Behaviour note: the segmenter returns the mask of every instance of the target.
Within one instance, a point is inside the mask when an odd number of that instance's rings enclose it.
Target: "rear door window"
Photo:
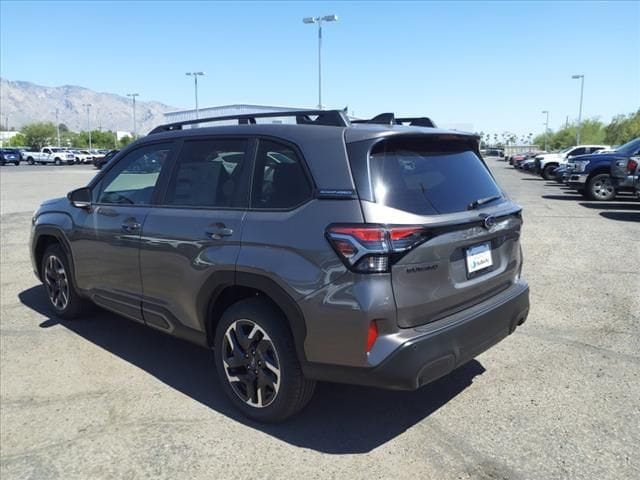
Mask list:
[[[393,208],[420,215],[444,214],[465,211],[473,202],[483,199],[487,201],[484,205],[493,205],[502,199],[502,193],[485,165],[474,152],[466,141],[425,139],[391,139],[378,143],[371,152],[369,160],[370,186],[375,202]]]
[[[247,167],[247,139],[208,139],[206,140],[185,141],[177,162],[176,171],[170,180],[164,204],[188,207],[233,208],[246,207],[248,188],[248,182],[245,174]]]
[[[292,147],[282,144],[267,140],[261,140],[257,152],[252,191],[251,207],[259,209],[290,209],[302,204],[311,197],[312,188],[304,169],[299,156]]]

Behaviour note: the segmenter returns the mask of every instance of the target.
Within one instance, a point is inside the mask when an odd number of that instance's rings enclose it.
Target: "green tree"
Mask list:
[[[8,141],[8,145],[12,147],[27,146],[27,140],[26,136],[20,133],[18,133],[18,134],[14,136]]]
[[[21,129],[21,133],[25,136],[27,146],[38,149],[53,143],[56,138],[56,127],[54,123],[50,122],[40,122],[26,125]]]
[[[604,128],[605,132],[605,142],[611,145],[620,145],[640,136],[640,109],[634,113],[627,115],[618,115],[612,119],[609,125]]]
[[[124,136],[119,140],[119,144],[121,148],[125,147],[133,141],[133,138],[129,136]]]

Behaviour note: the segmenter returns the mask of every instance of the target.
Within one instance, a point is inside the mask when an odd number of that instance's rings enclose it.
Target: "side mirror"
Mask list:
[[[83,187],[72,191],[67,194],[67,198],[74,207],[79,208],[87,209],[91,207],[92,199],[91,189]]]

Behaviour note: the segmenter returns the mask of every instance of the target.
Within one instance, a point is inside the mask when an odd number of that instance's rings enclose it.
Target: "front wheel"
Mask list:
[[[258,297],[245,300],[241,300],[227,309],[217,325],[214,346],[217,373],[223,389],[229,399],[244,415],[260,422],[279,422],[299,412],[311,399],[315,386],[315,382],[304,377],[295,349],[293,339],[285,316],[268,302]]]
[[[546,165],[543,170],[542,173],[542,177],[546,180],[552,180],[554,177],[554,173],[553,175],[554,170],[558,167],[555,165]]]
[[[67,256],[59,243],[48,246],[42,259],[41,270],[42,280],[46,290],[50,305],[57,316],[67,319],[74,319],[85,313],[90,305],[89,301],[79,296],[76,290],[70,275],[71,270]]]
[[[60,158],[55,158],[54,163],[56,166],[60,166],[62,163]]]
[[[605,201],[609,201],[614,199],[616,195],[616,192],[610,175],[606,173],[602,173],[594,176],[588,180],[586,188],[586,195],[590,200]]]
[[[27,160],[27,163],[30,165],[34,165],[35,162],[34,162],[33,158],[29,157]]]
[[[15,161],[14,164],[15,166],[19,166],[20,165],[20,161]]]

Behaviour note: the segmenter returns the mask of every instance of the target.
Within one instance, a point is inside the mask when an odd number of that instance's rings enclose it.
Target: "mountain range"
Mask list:
[[[56,87],[47,87],[24,81],[11,81],[0,77],[0,125],[6,130],[8,124],[9,129],[18,129],[27,123],[47,121],[56,122],[56,110],[58,110],[58,122],[64,124],[72,131],[87,130],[89,122],[92,129],[119,131],[133,131],[132,98],[109,93],[97,92],[84,87],[67,85]],[[136,120],[138,134],[145,134],[154,127],[165,122],[164,113],[179,109],[154,101],[136,101]],[[88,121],[87,117],[86,104],[91,104]]]

